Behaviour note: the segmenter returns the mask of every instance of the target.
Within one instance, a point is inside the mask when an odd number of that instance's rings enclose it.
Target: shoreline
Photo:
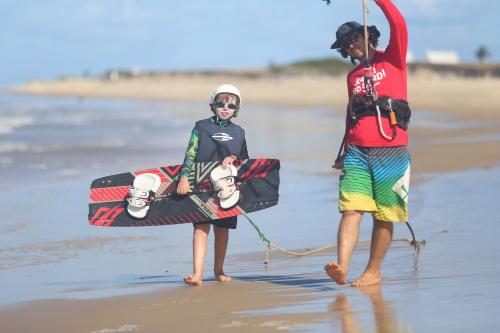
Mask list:
[[[443,78],[431,73],[410,75],[408,79],[409,97],[413,112],[424,111],[447,117],[451,123],[456,122],[463,124],[457,127],[447,127],[446,118],[443,124],[429,124],[422,126],[414,126],[410,123],[411,136],[409,146],[414,157],[414,171],[427,173],[491,167],[500,163],[500,155],[497,148],[497,143],[500,139],[500,94],[495,94],[500,88],[500,79],[488,78],[483,79]],[[301,75],[248,77],[243,74],[224,75],[216,73],[209,75],[164,74],[160,76],[125,78],[117,80],[72,78],[55,81],[34,81],[14,88],[3,90],[9,93],[58,97],[75,97],[83,100],[87,98],[157,100],[208,102],[209,93],[213,87],[223,82],[235,83],[243,93],[243,109],[246,103],[283,107],[318,107],[331,108],[333,113],[343,116],[346,102],[345,79],[340,76],[312,75]],[[448,155],[446,160],[440,160],[443,150]]]

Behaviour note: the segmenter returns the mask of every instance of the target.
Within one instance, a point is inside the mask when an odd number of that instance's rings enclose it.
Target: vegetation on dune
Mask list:
[[[351,64],[343,60],[333,57],[328,58],[316,59],[308,59],[296,62],[286,65],[270,65],[269,70],[274,73],[281,74],[290,74],[309,73],[331,75],[338,75],[347,73],[352,68]]]

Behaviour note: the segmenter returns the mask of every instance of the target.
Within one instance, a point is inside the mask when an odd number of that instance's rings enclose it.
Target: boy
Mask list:
[[[185,194],[190,191],[188,177],[194,162],[222,161],[222,167],[225,168],[237,159],[249,159],[245,138],[245,131],[230,120],[238,115],[241,103],[241,94],[237,88],[229,84],[224,84],[215,88],[211,96],[210,107],[214,115],[210,118],[198,121],[194,126],[186,153],[177,190],[177,194]],[[208,236],[211,224],[213,225],[215,237],[214,256],[214,274],[218,281],[227,282],[232,279],[224,273],[223,267],[228,241],[229,229],[235,229],[237,224],[237,217],[231,217],[223,219],[211,220],[194,224],[193,241],[193,273],[184,277],[184,283],[199,287],[202,283],[203,270]]]

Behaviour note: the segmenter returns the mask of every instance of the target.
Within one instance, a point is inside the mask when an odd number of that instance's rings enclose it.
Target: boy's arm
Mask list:
[[[195,126],[192,131],[188,146],[186,151],[185,156],[180,175],[183,178],[188,178],[190,172],[193,166],[197,153],[199,145],[199,135],[197,127]]]
[[[392,63],[395,66],[401,69],[405,68],[406,64],[406,57],[408,45],[408,35],[407,26],[404,18],[400,12],[391,0],[374,0],[376,4],[380,7],[389,22],[390,28],[390,38],[388,46],[385,51],[386,56],[388,57],[388,61]]]

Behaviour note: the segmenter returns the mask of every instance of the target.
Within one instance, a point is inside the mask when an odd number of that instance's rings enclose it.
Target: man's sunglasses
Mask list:
[[[361,34],[356,32],[347,37],[343,42],[341,47],[342,49],[346,49],[350,47],[350,45],[354,44],[357,40],[358,38]]]
[[[237,110],[239,108],[237,104],[231,103],[225,103],[221,101],[218,101],[213,103],[213,106],[217,108],[222,108],[226,106],[227,104],[227,108],[234,110]]]

